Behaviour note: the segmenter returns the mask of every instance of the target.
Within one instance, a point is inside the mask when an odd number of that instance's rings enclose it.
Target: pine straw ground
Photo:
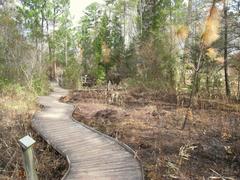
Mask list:
[[[22,180],[26,179],[23,167],[23,163],[21,149],[18,144],[18,140],[24,136],[29,135],[33,137],[36,141],[34,147],[36,163],[36,169],[40,180],[44,180],[48,179],[50,180],[61,179],[66,171],[68,167],[67,161],[44,141],[43,139],[34,132],[30,126],[30,122],[37,108],[32,99],[29,99],[30,94],[25,95],[23,93],[21,96],[17,95],[5,96],[7,95],[0,96],[0,180],[6,180],[10,179],[15,180]]]
[[[119,99],[121,102],[116,105],[110,105],[106,103],[106,92],[102,91],[82,91],[74,91],[70,96],[63,97],[62,101],[76,104],[76,109],[73,115],[76,119],[127,144],[135,150],[137,155],[142,161],[144,167],[146,179],[159,180],[178,179],[187,180],[208,179],[212,180],[233,179],[240,179],[240,114],[237,112],[230,112],[222,110],[212,109],[195,109],[192,116],[185,129],[180,131],[186,110],[184,107],[178,107],[174,102],[170,103],[172,100],[165,97],[159,98],[160,95],[140,92],[124,92]]]

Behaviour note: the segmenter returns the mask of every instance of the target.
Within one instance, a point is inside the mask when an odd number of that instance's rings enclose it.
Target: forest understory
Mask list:
[[[240,113],[235,109],[229,109],[229,107],[218,106],[216,102],[210,106],[210,102],[203,108],[197,107],[189,117],[185,130],[181,130],[181,128],[187,109],[177,104],[172,96],[165,96],[161,93],[157,93],[135,89],[135,90],[112,92],[111,93],[104,90],[84,90],[74,91],[68,96],[61,98],[61,101],[75,104],[76,108],[72,116],[77,120],[84,123],[125,143],[135,150],[136,155],[142,161],[145,172],[146,179],[158,180],[179,179],[185,180],[190,179],[212,179],[216,180],[228,179],[235,180],[240,179],[240,131],[239,127],[240,119]],[[118,94],[118,100],[114,102],[111,100],[112,94]],[[230,104],[234,107],[239,106],[235,104]]]
[[[31,121],[33,117],[34,112],[38,109],[36,106],[32,106],[31,109],[20,111],[13,109],[13,102],[15,107],[17,106],[16,96],[10,97],[4,96],[6,97],[1,97],[0,104],[0,143],[0,180],[25,180],[26,178],[24,169],[23,164],[22,152],[21,148],[18,144],[18,140],[26,135],[30,135],[36,142],[33,147],[36,163],[36,169],[38,176],[39,180],[50,180],[61,179],[64,175],[68,168],[67,160],[63,157],[44,141],[31,127]],[[23,106],[25,105],[22,101],[19,105]],[[6,108],[6,105],[10,105],[12,102],[11,107]],[[11,99],[15,97],[15,100]]]

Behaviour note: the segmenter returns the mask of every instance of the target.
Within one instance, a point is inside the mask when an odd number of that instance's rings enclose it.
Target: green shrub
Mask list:
[[[75,61],[77,60],[73,59],[68,63],[67,67],[65,67],[63,75],[63,86],[67,88],[69,88],[78,89],[80,85],[80,65]]]
[[[26,88],[17,83],[7,83],[9,84],[5,84],[2,89],[2,94],[5,95],[13,96],[18,95],[23,95],[26,90]]]
[[[10,81],[9,80],[4,78],[0,78],[0,92],[3,90],[6,85],[10,84]]]
[[[10,84],[5,84],[1,91],[0,106],[3,109],[9,110],[21,113],[22,112],[26,112],[30,110],[35,109],[36,105],[36,93],[34,92],[30,89],[17,83],[8,83]]]
[[[45,95],[50,91],[50,87],[48,79],[49,78],[45,75],[38,74],[34,75],[32,82],[32,87],[34,91],[37,95]]]
[[[101,85],[105,82],[106,78],[106,75],[105,70],[103,66],[99,66],[99,67],[95,69],[90,73],[93,74],[94,78],[95,76],[97,80],[97,85]]]

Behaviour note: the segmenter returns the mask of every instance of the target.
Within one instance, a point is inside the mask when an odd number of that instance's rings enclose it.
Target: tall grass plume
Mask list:
[[[213,42],[214,42],[219,38],[220,30],[220,16],[217,8],[214,2],[213,5],[210,10],[209,14],[205,22],[205,26],[204,31],[201,38],[203,44],[207,47],[211,46]]]
[[[102,51],[103,63],[107,64],[110,63],[111,50],[104,41],[102,45]]]
[[[207,51],[206,55],[212,60],[215,60],[216,59],[218,55],[218,51],[216,49],[212,48],[208,48]]]
[[[189,30],[187,26],[182,26],[177,30],[176,34],[179,39],[184,41],[188,36],[189,34]]]

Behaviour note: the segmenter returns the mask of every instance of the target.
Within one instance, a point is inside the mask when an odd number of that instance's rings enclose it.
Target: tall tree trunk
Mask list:
[[[52,65],[52,76],[54,80],[57,80],[56,73],[57,64],[56,63],[55,48],[54,46],[52,49],[52,56],[53,60]],[[56,23],[56,7],[54,7],[53,20],[53,27],[52,38],[54,42],[55,29]]]
[[[49,55],[49,62],[52,62],[52,58],[53,60],[52,55],[52,51],[51,42],[51,38],[49,32],[49,22],[47,19],[46,25],[47,31],[47,35],[48,49],[49,53],[48,51]],[[52,81],[54,79],[53,74],[53,69],[52,71],[53,65],[50,70],[50,74],[49,74]]]
[[[65,64],[67,67],[68,63],[68,40],[66,36],[65,43]]]
[[[185,69],[186,64],[189,60],[190,53],[189,50],[189,40],[190,40],[189,36],[188,36],[185,41],[183,53],[182,69],[180,82],[184,84],[185,86],[186,84],[186,67]],[[192,20],[192,0],[189,0],[188,3],[188,10],[186,22],[186,25],[190,31],[190,27]]]
[[[225,87],[226,95],[229,97],[231,94],[229,82],[228,67],[228,9],[227,0],[224,0],[224,66],[225,82]]]
[[[43,52],[43,48],[44,38],[44,15],[43,8],[42,6],[41,15],[41,33],[42,33],[40,45],[40,55],[39,59],[40,63],[40,73],[42,70],[42,61],[43,57],[42,59],[43,54],[42,56]]]
[[[210,90],[209,83],[210,85],[209,78],[210,80],[209,75],[210,77],[209,72],[209,64],[208,62],[206,69],[206,90],[209,97],[210,95]]]
[[[172,16],[173,18],[172,12],[173,14],[172,9],[172,3],[170,0],[170,7],[169,11],[170,19],[170,42],[171,40],[170,45],[170,58],[172,58],[173,44],[173,37],[174,39],[173,34],[173,26],[172,28],[173,24],[173,20]]]
[[[124,13],[123,11],[124,15],[124,48],[125,50],[126,42],[126,0],[124,0]]]
[[[237,100],[240,100],[240,71],[238,71],[238,86],[237,90],[238,88],[237,93]]]
[[[36,59],[38,63],[39,61],[39,51],[38,47],[39,43],[38,42],[38,38],[36,36],[35,41],[36,55]]]
[[[144,0],[140,0],[139,3],[139,10],[140,24],[139,23],[140,29],[140,34],[142,37],[143,29],[143,6],[144,8],[143,3]]]

